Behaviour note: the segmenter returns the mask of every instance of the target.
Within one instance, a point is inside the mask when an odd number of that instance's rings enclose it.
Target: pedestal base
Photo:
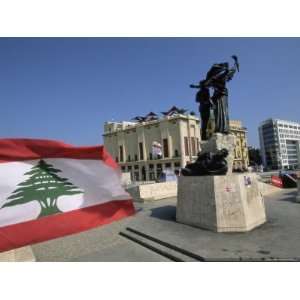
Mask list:
[[[296,197],[296,202],[299,202],[300,204],[300,174],[298,174],[297,183],[298,191]]]
[[[245,174],[233,174],[222,176],[200,176],[190,177],[180,176],[178,183],[178,197],[176,219],[178,222],[218,232],[241,232],[248,231],[266,222],[265,208],[263,198],[260,192],[256,174],[247,173]]]

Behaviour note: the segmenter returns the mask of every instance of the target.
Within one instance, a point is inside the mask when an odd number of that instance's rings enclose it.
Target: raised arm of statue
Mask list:
[[[234,68],[229,69],[225,77],[226,82],[230,81],[234,77],[234,73],[235,74],[237,70],[235,66]]]
[[[226,76],[226,81],[230,81],[234,76],[237,70],[239,73],[239,64],[238,57],[236,55],[232,55],[232,59],[234,60],[234,67],[230,69],[228,69]]]

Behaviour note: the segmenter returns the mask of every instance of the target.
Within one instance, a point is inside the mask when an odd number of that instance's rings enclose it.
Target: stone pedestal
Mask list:
[[[176,219],[178,222],[218,232],[241,232],[248,231],[266,222],[265,208],[263,198],[260,192],[256,174],[250,173],[242,174],[230,174],[222,176],[180,176],[178,183],[178,197]]]
[[[234,157],[234,151],[236,143],[236,138],[234,135],[230,134],[227,135],[219,133],[214,133],[208,141],[205,141],[201,142],[201,153],[204,152],[212,152],[214,153],[224,148],[228,150],[229,153],[226,159],[228,164],[228,171],[227,175],[232,173]]]

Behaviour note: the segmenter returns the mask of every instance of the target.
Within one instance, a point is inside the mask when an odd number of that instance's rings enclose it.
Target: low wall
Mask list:
[[[32,250],[30,246],[27,246],[13,250],[8,251],[0,253],[0,262],[32,262],[36,261],[35,257]]]
[[[133,187],[127,189],[128,193],[133,197],[133,200],[137,202],[152,201],[173,197],[177,197],[177,182],[173,181],[171,182],[155,183],[149,184],[145,184]],[[270,184],[259,182],[259,188],[263,196],[271,194],[279,191],[283,190]]]
[[[158,200],[166,198],[175,197],[177,196],[177,182],[175,181],[170,181],[172,182],[167,182],[148,184],[136,186],[128,189],[127,190],[133,198],[134,201],[138,202],[151,201]]]

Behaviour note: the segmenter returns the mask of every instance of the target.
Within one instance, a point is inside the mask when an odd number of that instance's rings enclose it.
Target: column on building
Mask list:
[[[138,164],[139,180],[141,181],[143,180],[142,173],[142,164],[141,162],[145,160],[144,140],[144,133],[143,126],[138,126],[136,130],[137,134],[137,148]]]
[[[184,121],[181,119],[178,120],[178,121],[180,140],[180,150],[181,158],[180,160],[181,168],[184,168],[186,165],[186,151],[185,142],[187,142],[185,138],[186,138],[185,133],[184,126]]]

